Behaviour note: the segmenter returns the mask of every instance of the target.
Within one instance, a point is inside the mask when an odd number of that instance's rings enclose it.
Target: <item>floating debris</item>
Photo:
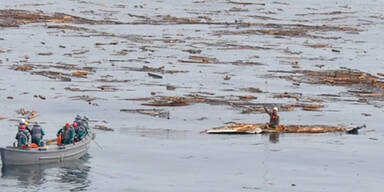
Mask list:
[[[166,88],[168,90],[175,90],[176,88],[176,87],[171,85],[167,85]]]
[[[348,69],[342,69],[338,70],[329,70],[319,71],[305,70],[283,71],[277,71],[280,73],[294,73],[294,75],[280,76],[278,77],[280,78],[295,82],[296,83],[323,84],[347,87],[349,89],[347,93],[351,95],[359,98],[359,102],[363,102],[373,104],[371,101],[379,100],[381,101],[384,94],[384,80],[378,77],[368,73],[356,70]],[[340,97],[340,95],[330,94],[323,94],[320,96],[329,97]],[[381,107],[381,105],[374,105],[377,107]],[[288,95],[285,96],[289,97]]]
[[[380,81],[377,77],[368,73],[363,72],[355,70],[351,70],[347,69],[348,70],[328,70],[322,71],[300,70],[295,70],[294,73],[300,73],[305,75],[304,81],[309,83],[320,84],[345,85],[367,85],[374,88],[384,88],[384,81]]]
[[[114,41],[109,43],[103,43],[97,42],[96,41],[95,46],[108,45],[117,45],[120,43],[118,41]]]
[[[34,95],[35,98],[40,98],[42,100],[46,100],[46,97],[42,95]]]
[[[203,51],[202,50],[192,49],[186,49],[188,50],[184,50],[182,51],[187,52],[193,54],[199,54]]]
[[[292,98],[298,101],[299,99],[300,101],[301,95],[302,94],[296,93],[290,93],[284,92],[286,93],[279,94],[272,96],[275,98]]]
[[[361,97],[380,97],[384,96],[384,92],[377,92],[373,93],[360,93],[356,94],[356,96]]]
[[[217,134],[249,134],[272,133],[278,132],[285,133],[317,133],[338,132],[342,132],[350,134],[357,134],[359,129],[365,128],[365,125],[361,126],[349,127],[336,126],[320,125],[280,125],[273,129],[269,129],[265,128],[265,124],[252,124],[236,123],[234,124],[218,127],[203,131],[200,133]]]
[[[255,112],[266,113],[265,108],[264,110],[264,106],[255,106],[251,107],[246,107],[246,109],[243,109],[242,112],[244,114],[252,113]],[[290,111],[294,110],[296,106],[292,104],[284,104],[286,105],[279,104],[275,104],[272,106],[277,106],[279,109],[279,111]]]
[[[156,79],[161,79],[164,78],[160,75],[152,73],[148,73],[148,77],[149,76]]]
[[[241,95],[238,97],[242,100],[247,100],[256,99],[257,97],[253,95]]]
[[[133,80],[123,79],[108,79],[102,78],[104,79],[97,79],[96,81],[100,82],[111,83],[125,83],[130,82]]]
[[[81,95],[79,96],[72,96],[68,98],[71,98],[73,100],[83,100],[89,103],[89,104],[93,104],[91,103],[97,99],[100,99],[105,100],[105,99],[93,97],[88,95]]]
[[[227,0],[228,3],[242,5],[258,5],[265,6],[265,3],[254,2],[250,2],[240,1]]]
[[[372,116],[372,114],[366,113],[361,113],[362,116],[366,116],[367,117]]]
[[[88,75],[88,71],[74,71],[76,72],[72,72],[72,76],[81,77],[86,77]]]
[[[262,93],[263,91],[261,89],[253,87],[248,87],[250,88],[242,88],[239,90],[243,91],[255,93]]]
[[[114,131],[114,129],[108,127],[103,125],[95,125],[94,128],[95,129],[106,131]]]
[[[38,115],[37,111],[34,110],[30,111],[23,109],[25,108],[20,108],[20,109],[16,111],[16,113],[25,117],[28,119],[32,119],[38,116]]]
[[[77,50],[72,50],[72,54],[77,55],[81,55],[89,52],[89,50],[87,49],[81,49]]]
[[[302,107],[302,110],[309,111],[318,111],[325,106],[322,105],[320,104],[302,104],[298,106]]]
[[[305,46],[313,48],[325,48],[330,46],[327,44],[309,44],[307,43],[303,45],[305,45]]]
[[[250,65],[254,66],[255,65],[266,65],[264,64],[259,62],[249,61],[245,61],[239,60],[231,63],[234,65],[239,65],[239,66],[243,65],[246,66]]]
[[[208,64],[212,64],[219,63],[219,60],[215,58],[212,58],[200,56],[189,56],[189,59],[187,60],[179,60],[179,62],[186,63],[193,63]]]
[[[24,109],[25,108],[21,108],[15,112],[20,115],[22,115],[24,116],[25,115],[31,112]]]
[[[147,72],[156,73],[167,74],[182,73],[186,73],[189,71],[177,70],[165,70],[165,67],[163,66],[157,68],[151,67],[149,67],[145,65],[144,64],[141,68],[133,67],[122,67],[122,69],[125,69],[131,71],[133,71]]]
[[[150,106],[157,106],[155,107],[164,106],[168,106],[172,107],[179,106],[183,106],[190,105],[188,104],[192,101],[188,98],[184,97],[162,97],[158,100],[156,100],[149,103],[145,103],[141,105]]]
[[[44,53],[39,53],[36,55],[45,56],[50,56],[54,54],[51,52],[46,52]]]
[[[27,115],[27,119],[32,119],[38,116],[38,115],[37,111],[32,110],[28,116]]]
[[[17,27],[21,25],[32,23],[47,23],[51,22],[60,23],[65,23],[88,24],[120,24],[120,22],[103,20],[92,20],[84,18],[63,13],[46,14],[41,11],[37,12],[23,10],[9,9],[4,10],[0,10],[0,19],[3,19],[1,23],[0,22],[0,27]]]
[[[170,115],[169,112],[163,109],[120,109],[121,112],[137,113],[141,114],[148,115],[156,117],[165,118],[170,119]]]
[[[34,66],[26,64],[24,65],[17,65],[10,68],[17,71],[30,71],[34,68],[32,67]]]
[[[52,71],[32,71],[31,74],[34,75],[39,75],[50,78],[50,79],[54,79],[63,81],[70,82],[71,80],[70,75],[64,73]]]

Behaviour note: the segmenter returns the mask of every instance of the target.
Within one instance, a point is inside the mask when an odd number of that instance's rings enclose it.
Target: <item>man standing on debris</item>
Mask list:
[[[273,111],[268,110],[264,105],[264,109],[266,113],[270,116],[270,120],[269,123],[266,123],[266,128],[275,128],[279,125],[280,121],[280,118],[278,114],[277,115],[278,109],[279,108],[275,107],[271,110]]]

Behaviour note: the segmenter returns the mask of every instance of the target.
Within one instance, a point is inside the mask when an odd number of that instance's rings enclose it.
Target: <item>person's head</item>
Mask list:
[[[33,125],[33,127],[40,127],[40,125],[36,123],[36,124]]]
[[[76,127],[78,126],[77,122],[73,122],[73,127],[77,128]]]
[[[65,128],[70,128],[71,124],[70,123],[66,123],[65,126]]]
[[[273,109],[273,113],[276,114],[277,114],[278,110],[278,107],[274,107]]]
[[[25,130],[26,126],[24,125],[22,125],[18,128],[21,130]]]
[[[19,125],[25,125],[26,122],[25,119],[21,119],[20,118]]]
[[[75,120],[81,120],[82,119],[80,115],[77,115],[75,118]]]

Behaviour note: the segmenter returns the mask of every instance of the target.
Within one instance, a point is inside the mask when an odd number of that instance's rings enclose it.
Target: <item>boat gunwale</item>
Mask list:
[[[47,149],[45,150],[38,150],[41,149],[45,149],[45,148],[32,148],[22,149],[17,147],[9,146],[4,147],[0,147],[0,151],[5,151],[21,153],[38,153],[42,154],[47,153],[56,153],[63,152],[75,149],[80,148],[85,145],[87,145],[91,142],[93,133],[91,133],[82,140],[73,144],[61,145],[62,146],[64,146],[64,148],[59,148],[61,147],[57,145],[47,145],[50,146],[56,146],[53,148],[46,148]]]

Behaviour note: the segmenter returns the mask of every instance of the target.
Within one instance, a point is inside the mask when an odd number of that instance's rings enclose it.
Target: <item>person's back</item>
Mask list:
[[[17,147],[22,148],[27,148],[28,145],[27,138],[25,130],[25,126],[23,124],[19,129],[17,135],[16,133]]]
[[[71,126],[67,129],[67,133],[66,131],[63,138],[64,139],[64,143],[66,144],[70,144],[74,142],[75,131],[73,127]]]
[[[88,132],[89,127],[88,120],[89,120],[85,115],[82,119],[81,116],[77,115],[75,119],[75,123],[76,122],[78,126],[77,131],[78,132],[80,137],[84,137],[83,136],[88,134],[89,130]]]
[[[83,122],[81,117],[78,115],[77,115],[74,122],[76,122],[78,126],[81,126]]]
[[[24,129],[22,130],[25,136],[26,136],[26,140],[27,144],[30,144],[31,142],[31,136],[30,132],[26,129]]]
[[[44,132],[40,125],[36,124],[35,124],[32,129],[31,131],[32,139],[32,143],[34,143],[38,145],[39,146],[41,146],[41,140],[43,137],[45,133]]]
[[[87,132],[89,128],[89,123],[88,122],[89,120],[85,115],[82,120],[82,123],[86,130]]]
[[[59,136],[61,133],[62,143],[65,144],[69,144],[73,143],[74,139],[75,132],[73,128],[70,123],[66,123],[66,125],[61,129],[59,131],[57,135]]]
[[[83,138],[86,134],[87,133],[86,128],[84,125],[80,125],[82,126],[78,126],[78,132],[77,130],[78,139],[80,140],[84,139]]]
[[[75,121],[76,122],[72,122],[74,123],[72,124],[75,131],[75,140],[78,141],[82,140],[83,136],[84,138],[85,132],[85,128],[83,124],[81,122],[80,124]]]
[[[23,131],[26,137],[28,145],[31,141],[31,131],[28,126],[29,122],[24,119],[21,119],[19,122],[19,129],[21,126],[25,126],[24,127]]]

